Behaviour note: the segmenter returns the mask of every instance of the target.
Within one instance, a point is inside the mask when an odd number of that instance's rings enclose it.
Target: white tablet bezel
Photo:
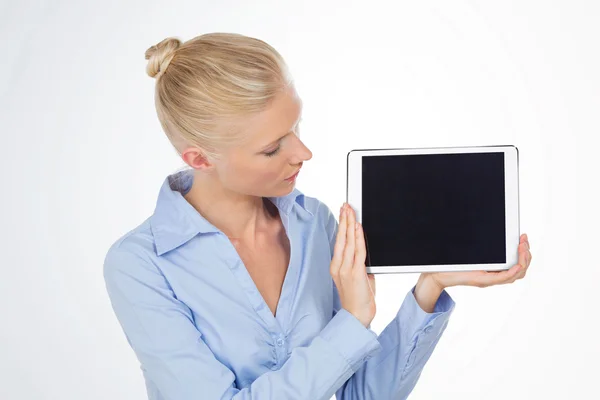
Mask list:
[[[406,266],[370,266],[367,262],[367,273],[400,273],[477,270],[496,271],[508,269],[518,263],[518,248],[520,233],[519,202],[518,157],[518,147],[511,145],[451,147],[421,148],[369,149],[356,149],[349,152],[347,156],[347,187],[346,200],[356,212],[356,219],[362,223],[362,157],[367,156],[392,155],[427,154],[470,153],[504,152],[505,160],[505,202],[506,208],[505,212],[506,222],[506,263],[498,264],[457,264]]]

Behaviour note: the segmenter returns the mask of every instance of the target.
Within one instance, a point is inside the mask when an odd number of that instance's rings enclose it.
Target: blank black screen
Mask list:
[[[424,265],[506,263],[505,224],[505,168],[503,152],[471,153],[368,156],[362,158],[362,221],[367,242],[367,266]]]

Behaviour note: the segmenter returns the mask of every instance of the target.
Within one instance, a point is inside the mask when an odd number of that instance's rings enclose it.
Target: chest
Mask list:
[[[290,246],[286,234],[263,240],[255,246],[251,248],[239,242],[233,242],[239,256],[258,290],[272,313],[275,316],[283,285],[290,260]]]
[[[332,279],[329,272],[330,253],[328,236],[322,225],[314,221],[302,222],[292,219],[287,227],[291,242],[284,236],[263,241],[261,247],[256,240],[252,246],[232,246],[233,241],[225,235],[200,235],[190,242],[167,254],[158,261],[175,294],[192,312],[191,319],[201,335],[201,339],[223,364],[235,373],[237,387],[246,387],[258,377],[266,372],[282,368],[294,348],[308,346],[331,319],[333,306]]]

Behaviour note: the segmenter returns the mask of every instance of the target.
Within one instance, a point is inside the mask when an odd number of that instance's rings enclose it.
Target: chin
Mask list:
[[[296,182],[295,181],[292,183],[284,186],[284,187],[277,191],[277,194],[273,195],[273,197],[277,197],[284,196],[289,194],[294,190]]]

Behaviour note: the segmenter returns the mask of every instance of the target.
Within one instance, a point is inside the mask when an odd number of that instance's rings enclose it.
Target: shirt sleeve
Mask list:
[[[334,394],[364,362],[365,357],[379,350],[381,346],[375,335],[364,327],[353,315],[342,309],[307,346],[295,348],[286,362],[279,370],[267,372],[260,376],[249,386],[241,389],[236,387],[234,372],[218,360],[206,343],[194,323],[192,311],[176,297],[164,275],[151,259],[141,251],[127,248],[122,242],[119,247],[111,247],[104,261],[104,279],[112,307],[129,343],[145,372],[146,377],[153,381],[164,398],[171,400],[217,400],[318,399],[329,400]]]
[[[419,306],[414,295],[415,284],[407,294],[395,317],[378,336],[378,340],[381,346],[381,350],[366,357],[364,362],[358,369],[336,392],[336,400],[391,399],[406,399],[414,388],[426,363],[429,359],[448,323],[450,317],[455,307],[455,302],[444,289],[436,302],[432,313],[427,313]],[[328,232],[332,254],[338,227],[338,223],[329,209],[326,228]],[[334,314],[341,308],[339,294],[334,284]]]

